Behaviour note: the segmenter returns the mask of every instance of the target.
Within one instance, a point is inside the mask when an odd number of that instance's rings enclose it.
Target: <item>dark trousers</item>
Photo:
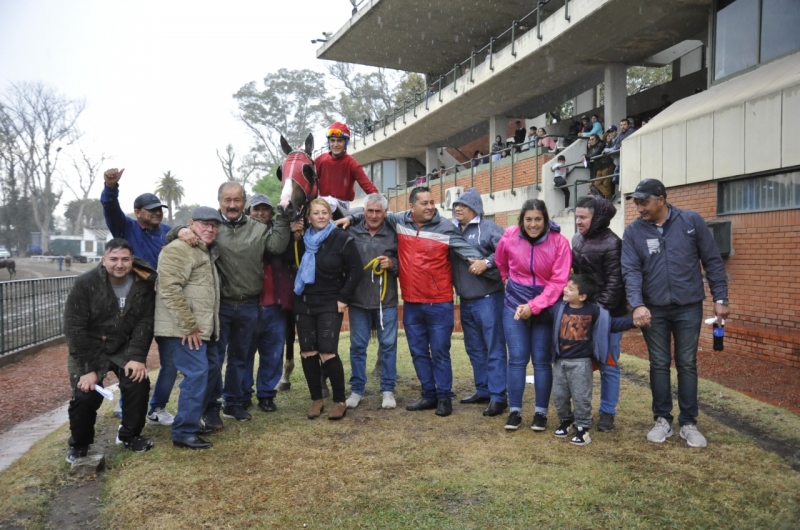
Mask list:
[[[110,368],[118,377],[120,390],[122,398],[122,412],[121,427],[118,433],[119,438],[124,441],[140,435],[145,424],[150,388],[150,380],[146,378],[140,382],[135,382],[125,375],[123,368],[111,363]],[[76,388],[80,377],[72,373],[71,380],[73,395],[68,407],[71,435],[69,442],[70,446],[85,447],[94,443],[94,428],[98,411],[104,398],[97,391],[84,392]],[[102,379],[97,382],[102,386]]]

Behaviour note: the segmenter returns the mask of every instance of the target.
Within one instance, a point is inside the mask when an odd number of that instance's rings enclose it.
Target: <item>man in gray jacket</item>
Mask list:
[[[353,238],[366,270],[348,307],[350,331],[351,394],[346,401],[348,409],[357,407],[363,397],[366,383],[366,366],[367,350],[373,326],[377,331],[381,366],[381,377],[382,409],[393,409],[397,406],[394,393],[397,376],[396,364],[398,319],[397,314],[398,291],[397,286],[398,266],[396,233],[384,222],[388,207],[388,200],[380,194],[370,194],[365,198],[364,219],[350,227],[347,233]]]
[[[702,217],[695,212],[678,208],[667,203],[665,186],[657,179],[645,179],[638,184],[632,196],[640,217],[628,225],[624,232],[621,263],[628,301],[633,309],[634,325],[641,327],[649,352],[653,415],[656,424],[647,436],[648,441],[662,443],[672,435],[672,398],[670,381],[671,339],[675,342],[674,359],[678,374],[678,390],[680,435],[690,447],[706,447],[706,439],[697,429],[697,366],[696,359],[705,293],[700,263],[705,272],[714,301],[714,315],[721,320],[728,318],[727,281],[724,264],[711,232]]]
[[[470,188],[453,203],[454,223],[460,230],[464,239],[485,258],[468,262],[458,259],[452,259],[454,286],[460,297],[460,313],[466,351],[472,364],[476,391],[470,396],[459,400],[463,404],[489,403],[483,413],[484,417],[500,415],[507,407],[506,382],[507,357],[502,322],[504,288],[501,279],[488,277],[482,273],[494,266],[494,251],[503,233],[502,228],[492,221],[483,218],[484,213],[481,196],[476,188]]]

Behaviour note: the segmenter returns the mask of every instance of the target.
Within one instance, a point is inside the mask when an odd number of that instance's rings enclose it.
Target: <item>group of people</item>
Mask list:
[[[580,446],[591,442],[592,364],[599,366],[601,377],[599,431],[613,430],[619,394],[619,343],[622,330],[641,326],[650,350],[655,426],[647,438],[658,443],[671,435],[672,405],[669,383],[670,335],[676,338],[681,435],[693,446],[706,445],[697,428],[696,350],[704,292],[700,266],[702,261],[720,319],[727,317],[725,269],[707,226],[697,214],[668,205],[662,183],[648,178],[632,194],[641,218],[627,227],[624,244],[608,227],[616,207],[598,196],[580,199],[576,213],[578,230],[571,247],[541,200],[524,201],[517,224],[504,230],[485,217],[480,193],[472,187],[454,202],[454,220],[443,219],[427,186],[413,188],[406,213],[388,213],[388,203],[346,151],[349,130],[338,122],[328,130],[329,151],[315,160],[321,197],[308,203],[305,218],[290,224],[262,194],[248,198],[239,183],[225,182],[218,190],[219,208],[198,207],[187,227],[163,225],[163,205],[153,194],[143,194],[134,201],[135,220],[124,216],[117,200],[121,170],[107,170],[102,200],[113,239],[107,244],[101,265],[76,280],[65,308],[65,333],[70,351],[69,370],[74,392],[69,409],[71,432],[68,462],[86,455],[94,436],[94,421],[103,397],[95,389],[111,370],[120,380],[122,408],[117,441],[132,451],[147,451],[153,443],[140,435],[145,423],[171,426],[174,446],[201,450],[212,445],[202,437],[224,428],[222,417],[248,422],[254,384],[260,411],[273,412],[287,325],[285,307],[293,309],[304,373],[312,401],[306,417],[313,419],[324,413],[326,379],[330,379],[333,399],[328,418],[337,421],[362,401],[367,383],[366,352],[372,330],[376,330],[380,351],[382,408],[396,408],[398,302],[403,298],[403,323],[414,368],[421,387],[420,396],[405,407],[410,411],[434,410],[442,418],[453,413],[451,338],[454,327],[453,290],[459,294],[465,348],[473,369],[475,391],[460,403],[486,405],[482,415],[492,417],[510,411],[504,428],[512,432],[521,426],[527,365],[533,363],[535,403],[531,429],[546,431],[551,392],[560,423],[554,434]],[[335,204],[352,200],[356,181],[367,191],[363,212],[333,222]],[[339,334],[346,309],[350,325],[350,395],[346,398],[345,369],[339,355]],[[145,361],[154,335],[162,364],[148,409],[149,383]],[[183,374],[175,417],[165,410],[178,370]],[[626,293],[634,314],[627,318]],[[254,378],[255,352],[260,364]]]

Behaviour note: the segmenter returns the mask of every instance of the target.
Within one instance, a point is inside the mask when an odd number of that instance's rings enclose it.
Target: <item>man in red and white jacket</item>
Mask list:
[[[368,194],[379,193],[378,188],[372,183],[360,164],[350,155],[346,152],[350,137],[350,130],[346,124],[339,122],[334,122],[329,128],[326,135],[328,139],[329,152],[319,155],[314,162],[316,171],[319,177],[319,197],[324,198],[333,198],[343,204],[345,210],[349,210],[349,202],[355,198],[355,182]]]
[[[454,328],[453,288],[451,259],[462,259],[470,262],[485,261],[484,257],[462,237],[459,229],[438,214],[433,196],[428,187],[415,187],[409,196],[410,210],[402,213],[388,213],[384,221],[396,231],[398,240],[399,278],[403,300],[403,322],[412,359],[422,389],[420,398],[406,407],[410,411],[434,409],[439,417],[452,414],[452,371],[450,355],[451,336]],[[345,228],[351,223],[360,223],[364,216],[358,213],[336,223]],[[491,265],[482,276],[499,280],[499,272]],[[471,267],[470,272],[477,275],[478,268]]]

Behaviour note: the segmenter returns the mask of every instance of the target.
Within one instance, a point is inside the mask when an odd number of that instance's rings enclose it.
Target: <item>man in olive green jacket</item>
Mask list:
[[[214,244],[222,220],[217,210],[209,207],[199,207],[193,211],[190,230],[200,240],[194,247],[180,240],[173,240],[160,253],[155,313],[155,335],[160,350],[170,354],[177,368],[184,376],[180,389],[177,414],[172,425],[172,439],[175,446],[193,449],[206,449],[212,444],[200,438],[199,434],[207,434],[215,429],[199,422],[210,401],[210,392],[216,381],[221,378],[221,365],[217,350],[220,327],[219,315],[220,295],[219,279],[215,264],[219,252]]]
[[[251,417],[246,408],[245,376],[247,368],[247,353],[258,322],[258,298],[263,284],[263,262],[265,254],[280,255],[286,248],[290,235],[289,225],[285,217],[279,214],[274,217],[272,230],[267,226],[245,215],[246,193],[239,183],[229,181],[221,185],[218,192],[219,210],[223,220],[216,242],[219,249],[219,258],[216,263],[220,279],[220,336],[218,346],[219,365],[228,353],[224,384],[221,379],[214,384],[205,416],[206,425],[221,429],[218,398],[224,398],[223,416],[239,421],[248,421]],[[174,227],[166,239],[171,242],[184,227]]]

